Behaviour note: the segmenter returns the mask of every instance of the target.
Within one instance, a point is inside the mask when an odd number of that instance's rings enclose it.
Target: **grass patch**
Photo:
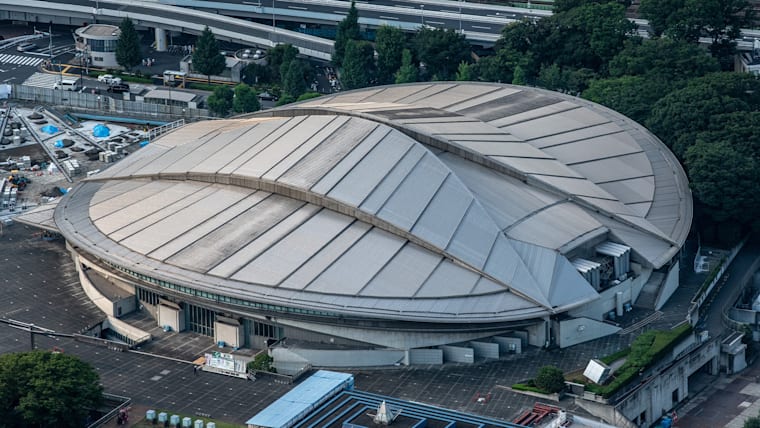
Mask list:
[[[519,391],[527,391],[532,392],[549,395],[552,393],[539,388],[534,385],[532,379],[524,383],[518,383],[511,385],[511,389]]]
[[[692,329],[691,324],[685,323],[674,329],[666,331],[649,331],[642,334],[635,339],[628,351],[626,362],[615,372],[613,380],[604,386],[591,383],[586,383],[586,389],[590,391],[608,398],[632,381],[638,378],[640,373],[651,367],[670,352],[679,342],[691,333]],[[620,351],[601,360],[605,361],[624,352]]]
[[[600,359],[600,361],[607,365],[609,365],[619,360],[628,356],[632,348],[628,347],[623,349]]]
[[[197,419],[204,420],[204,427],[210,422],[214,422],[217,428],[243,428],[246,426],[243,424],[234,424],[225,422],[221,422],[217,420],[203,417],[182,414],[178,413],[174,413],[163,409],[160,410],[156,410],[156,418],[160,412],[166,412],[169,418],[170,417],[175,414],[180,415],[180,424],[183,417],[190,417],[194,423]],[[148,421],[143,417],[140,421],[136,423],[133,427],[145,428],[153,428],[158,427],[163,425],[161,424],[154,424]]]

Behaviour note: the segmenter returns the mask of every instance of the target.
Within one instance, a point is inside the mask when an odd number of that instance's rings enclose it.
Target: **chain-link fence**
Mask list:
[[[149,120],[172,121],[183,119],[190,121],[210,118],[209,110],[170,105],[166,105],[116,99],[111,97],[91,93],[71,91],[65,91],[21,85],[13,85],[10,98],[15,100],[54,106],[63,110],[101,115],[111,115]]]

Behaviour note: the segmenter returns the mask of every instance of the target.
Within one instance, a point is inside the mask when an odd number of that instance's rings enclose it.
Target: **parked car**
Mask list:
[[[110,85],[107,90],[108,92],[117,93],[122,93],[129,92],[130,89],[128,84],[123,83],[119,83],[119,84]]]
[[[258,94],[258,98],[261,100],[270,101],[277,101],[280,99],[277,96],[268,92],[263,92]]]
[[[21,52],[25,52],[37,49],[37,45],[31,42],[24,42],[16,46],[17,51]]]
[[[109,85],[114,85],[121,84],[123,80],[119,77],[115,77],[112,75],[108,74],[98,75],[98,81],[105,83]]]

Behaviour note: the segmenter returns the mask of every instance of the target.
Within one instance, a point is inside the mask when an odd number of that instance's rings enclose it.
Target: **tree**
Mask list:
[[[473,80],[473,72],[474,66],[466,62],[462,61],[459,65],[456,74],[456,81],[469,81]]]
[[[675,23],[681,19],[680,14],[685,4],[685,0],[641,0],[639,11],[641,17],[648,20],[651,31],[656,36],[662,35],[667,29],[675,26]]]
[[[335,43],[334,46],[334,52],[332,56],[332,62],[338,67],[342,66],[346,48],[349,40],[360,40],[360,28],[358,22],[358,11],[356,8],[354,0],[352,0],[348,13],[344,19],[338,24]]]
[[[565,381],[563,372],[558,368],[554,366],[545,366],[540,368],[534,380],[535,386],[545,391],[552,393],[563,391],[565,388]]]
[[[250,63],[243,69],[242,74],[242,79],[244,83],[251,84],[255,84],[267,82],[270,82],[272,79],[270,68],[266,66],[254,63]]]
[[[377,79],[379,84],[387,84],[394,82],[394,73],[400,68],[402,60],[402,53],[404,48],[405,38],[403,33],[400,28],[383,25],[377,31],[375,41],[375,49],[377,52]]]
[[[247,367],[249,370],[266,371],[273,371],[272,364],[273,358],[266,353],[261,352],[254,357],[253,361],[249,362]]]
[[[283,69],[283,65],[287,66],[299,53],[298,49],[290,44],[281,44],[269,49],[267,55],[267,65],[269,68],[272,80],[277,81],[282,80],[284,74],[281,74],[281,69]],[[286,71],[287,67],[283,70]]]
[[[251,87],[243,83],[235,85],[232,106],[232,110],[237,113],[241,113],[254,112],[260,110],[261,106],[257,94],[253,91]]]
[[[743,428],[760,428],[760,417],[754,416],[756,417],[751,417],[744,421]]]
[[[437,76],[441,80],[451,80],[455,75],[458,66],[462,61],[469,62],[471,51],[471,47],[469,43],[462,34],[457,33],[456,31],[439,28],[434,29],[422,28],[414,37],[413,45],[416,53],[416,57],[424,64],[428,74]]]
[[[226,63],[225,57],[221,54],[215,37],[207,25],[197,40],[195,48],[192,58],[193,69],[199,73],[207,76],[208,82],[210,85],[210,76],[219,74],[225,69]]]
[[[594,80],[582,94],[583,98],[602,104],[640,123],[645,123],[648,118],[653,105],[663,96],[672,90],[671,82],[655,79],[650,79],[640,76],[630,76],[626,76],[604,79]]]
[[[347,89],[355,89],[369,86],[374,76],[374,48],[369,42],[361,41],[349,40],[346,46],[343,64],[343,72],[341,78],[343,86]]]
[[[293,59],[289,64],[283,75],[282,84],[283,93],[286,99],[292,99],[291,103],[294,101],[307,90],[304,78],[304,68],[301,60]]]
[[[31,426],[82,427],[90,411],[97,409],[102,400],[102,390],[98,374],[92,367],[73,356],[42,351],[7,354],[0,356],[0,413],[4,426]]]
[[[402,64],[398,71],[395,74],[395,84],[411,83],[416,82],[418,77],[418,70],[415,64],[413,63],[411,51],[408,49],[404,49],[402,52]]]
[[[206,102],[210,111],[215,114],[223,117],[227,115],[232,107],[234,93],[232,89],[225,85],[221,86],[217,86],[208,98]]]
[[[115,51],[116,60],[118,64],[128,70],[141,63],[142,57],[140,47],[139,36],[131,19],[125,17],[119,26],[120,32]]]
[[[542,67],[537,80],[537,85],[544,88],[552,90],[559,90],[561,91],[566,89],[562,71],[557,64],[551,64],[550,66]]]
[[[523,68],[519,65],[515,68],[513,76],[512,84],[517,85],[527,85],[528,83],[526,74]]]
[[[609,62],[609,73],[611,77],[632,76],[645,76],[649,78],[673,81],[699,77],[719,70],[719,63],[698,45],[681,40],[666,38],[627,41],[624,49]]]

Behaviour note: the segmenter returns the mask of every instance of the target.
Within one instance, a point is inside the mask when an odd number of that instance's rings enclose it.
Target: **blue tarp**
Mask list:
[[[64,147],[63,142],[62,140],[56,140],[56,142],[54,144],[55,147],[58,148],[62,148]]]
[[[46,125],[42,127],[41,126],[41,131],[52,135],[60,131],[59,130],[57,127],[56,127],[52,125]]]
[[[110,134],[110,129],[106,126],[102,124],[99,124],[94,127],[93,132],[93,136],[101,138],[104,137],[108,137]]]
[[[139,143],[140,147],[144,147],[149,144],[149,141],[148,140],[144,140]]]
[[[353,388],[353,376],[349,374],[320,370],[304,381],[246,422],[247,426],[254,425],[259,427],[280,428],[292,426],[294,420],[298,420],[310,411],[341,391]]]
[[[65,194],[69,191],[65,188],[61,187],[59,187],[59,191],[63,194]]]

